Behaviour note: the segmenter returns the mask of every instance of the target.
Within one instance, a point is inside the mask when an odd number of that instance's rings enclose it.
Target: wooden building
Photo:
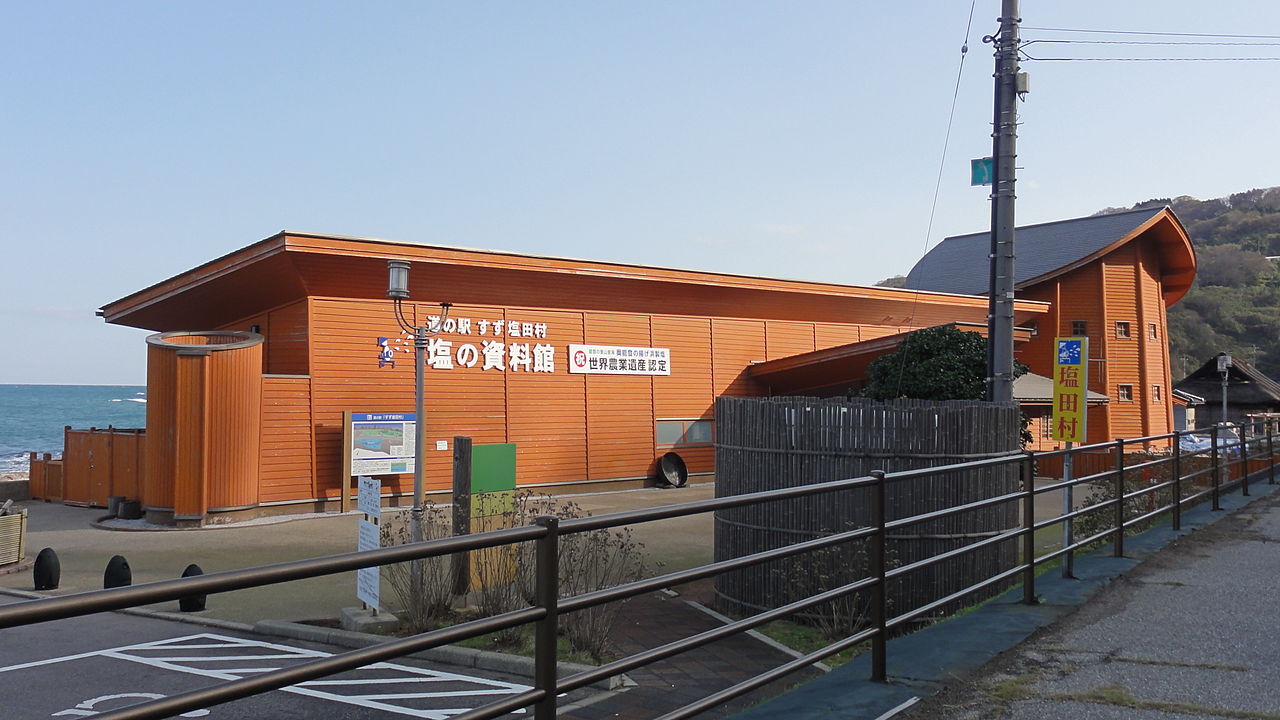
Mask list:
[[[1030,322],[1031,338],[1016,349],[1017,358],[1037,374],[1052,375],[1054,336],[1084,336],[1089,338],[1089,390],[1109,398],[1110,402],[1089,403],[1088,436],[1090,442],[1168,433],[1174,429],[1171,370],[1168,349],[1166,309],[1187,294],[1195,277],[1196,257],[1188,235],[1170,208],[1162,207],[1087,217],[1016,228],[1015,285],[1018,299],[1050,303],[1049,315]],[[948,238],[927,254],[908,275],[907,287],[958,293],[986,293],[989,232]]]
[[[438,301],[454,303],[450,317],[432,343],[427,371],[425,472],[428,491],[450,486],[453,436],[469,436],[477,443],[516,443],[519,485],[548,487],[570,483],[609,483],[616,487],[639,486],[655,474],[655,458],[675,449],[693,474],[713,471],[712,419],[717,395],[766,395],[768,389],[750,373],[752,365],[950,322],[984,323],[987,303],[982,297],[759,278],[285,231],[102,307],[105,321],[157,331],[149,338],[147,464],[141,496],[150,519],[202,523],[238,511],[302,511],[324,507],[339,497],[346,476],[342,463],[343,413],[405,413],[413,410],[413,356],[386,297],[388,259],[411,263],[409,310],[421,325],[439,313]],[[666,350],[670,366],[609,373],[572,371],[571,344],[639,351]],[[1039,323],[1052,310],[1046,302],[1019,301],[1019,324]],[[383,477],[385,490],[402,495],[412,491],[410,474]]]

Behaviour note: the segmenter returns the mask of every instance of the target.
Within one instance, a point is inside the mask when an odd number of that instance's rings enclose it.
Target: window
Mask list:
[[[709,445],[713,443],[713,420],[698,419],[696,420],[657,420],[656,425],[656,445],[661,446],[682,446]]]
[[[1072,328],[1071,332],[1072,336],[1087,336],[1087,322],[1077,320],[1071,322]]]
[[[1148,323],[1148,336],[1150,340],[1158,340],[1158,328],[1156,323]]]
[[[1131,332],[1130,323],[1127,321],[1117,321],[1115,324],[1116,338],[1131,338]]]
[[[1120,401],[1133,401],[1133,385],[1117,385],[1117,396]]]
[[[1033,337],[1038,335],[1038,323],[1034,321],[1027,323],[1026,327],[1029,331],[1030,335]]]
[[[1152,402],[1157,403],[1161,402],[1161,385],[1152,385]]]
[[[1039,417],[1040,438],[1046,440],[1051,440],[1053,435],[1052,429],[1053,431],[1052,415],[1043,415]]]

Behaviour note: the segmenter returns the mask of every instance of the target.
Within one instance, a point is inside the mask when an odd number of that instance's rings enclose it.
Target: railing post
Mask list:
[[[1276,465],[1274,451],[1274,433],[1275,427],[1271,418],[1266,418],[1265,423],[1267,438],[1268,472],[1268,484],[1276,485],[1275,470]]]
[[[871,592],[871,604],[872,620],[878,630],[872,639],[872,667],[871,680],[875,682],[887,682],[887,626],[886,552],[886,522],[885,513],[886,503],[885,472],[877,470],[869,473],[875,481],[871,486],[871,525],[876,531],[871,540],[872,544],[869,561],[871,574],[878,579]]]
[[[1020,472],[1023,488],[1023,561],[1024,565],[1023,578],[1023,604],[1036,604],[1035,581],[1034,514],[1034,455],[1029,451],[1024,451],[1024,456],[1020,464]]]
[[[1181,434],[1175,432],[1173,440],[1172,476],[1173,488],[1172,523],[1172,529],[1176,531],[1181,530],[1181,455],[1180,444]]]
[[[1066,452],[1063,456],[1063,482],[1069,482],[1074,479],[1074,471],[1073,467],[1074,455],[1072,451],[1073,443],[1069,441],[1066,444]],[[1063,548],[1068,547],[1074,543],[1074,518],[1067,518],[1063,523],[1062,531],[1063,535],[1062,540]],[[1062,578],[1067,579],[1074,578],[1074,550],[1068,550],[1064,556],[1062,570]],[[1063,514],[1067,515],[1074,510],[1073,491],[1073,486],[1069,485],[1064,489],[1063,498]]]
[[[1242,496],[1249,496],[1248,478],[1250,470],[1249,464],[1250,458],[1249,454],[1247,450],[1248,444],[1245,439],[1246,437],[1246,427],[1243,422],[1238,425],[1239,444],[1238,448],[1241,465],[1241,488]]]
[[[559,577],[558,538],[558,518],[554,516],[539,516],[535,523],[547,529],[547,534],[536,540],[535,593],[535,603],[546,610],[546,615],[537,622],[535,629],[535,686],[545,694],[534,706],[534,720],[554,720],[557,712],[557,649]]]
[[[1212,487],[1211,496],[1211,510],[1216,511],[1221,510],[1219,499],[1219,490],[1221,482],[1221,469],[1219,447],[1219,425],[1215,424],[1212,428],[1211,441],[1212,445],[1211,458],[1213,472],[1211,474]]]
[[[1117,557],[1124,557],[1124,523],[1125,519],[1124,502],[1125,487],[1124,482],[1124,439],[1117,439],[1115,449],[1116,453],[1115,464],[1115,482],[1116,502],[1114,514],[1115,528],[1114,548],[1113,555]]]

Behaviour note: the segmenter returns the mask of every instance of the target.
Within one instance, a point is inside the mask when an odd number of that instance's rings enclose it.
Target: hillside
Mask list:
[[[1098,214],[1170,204],[1184,224],[1196,250],[1198,261],[1197,279],[1191,291],[1169,310],[1169,341],[1175,382],[1217,353],[1225,351],[1247,360],[1272,378],[1280,376],[1280,188],[1254,189],[1227,197],[1202,201],[1186,196],[1148,200],[1128,208],[1107,208]]]

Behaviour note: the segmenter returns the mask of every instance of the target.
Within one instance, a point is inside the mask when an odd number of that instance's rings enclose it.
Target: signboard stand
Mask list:
[[[381,545],[380,530],[381,504],[381,483],[372,477],[362,476],[358,478],[358,508],[364,515],[359,522],[357,551],[377,550]],[[359,568],[357,572],[357,597],[376,617],[380,604],[380,566]]]

